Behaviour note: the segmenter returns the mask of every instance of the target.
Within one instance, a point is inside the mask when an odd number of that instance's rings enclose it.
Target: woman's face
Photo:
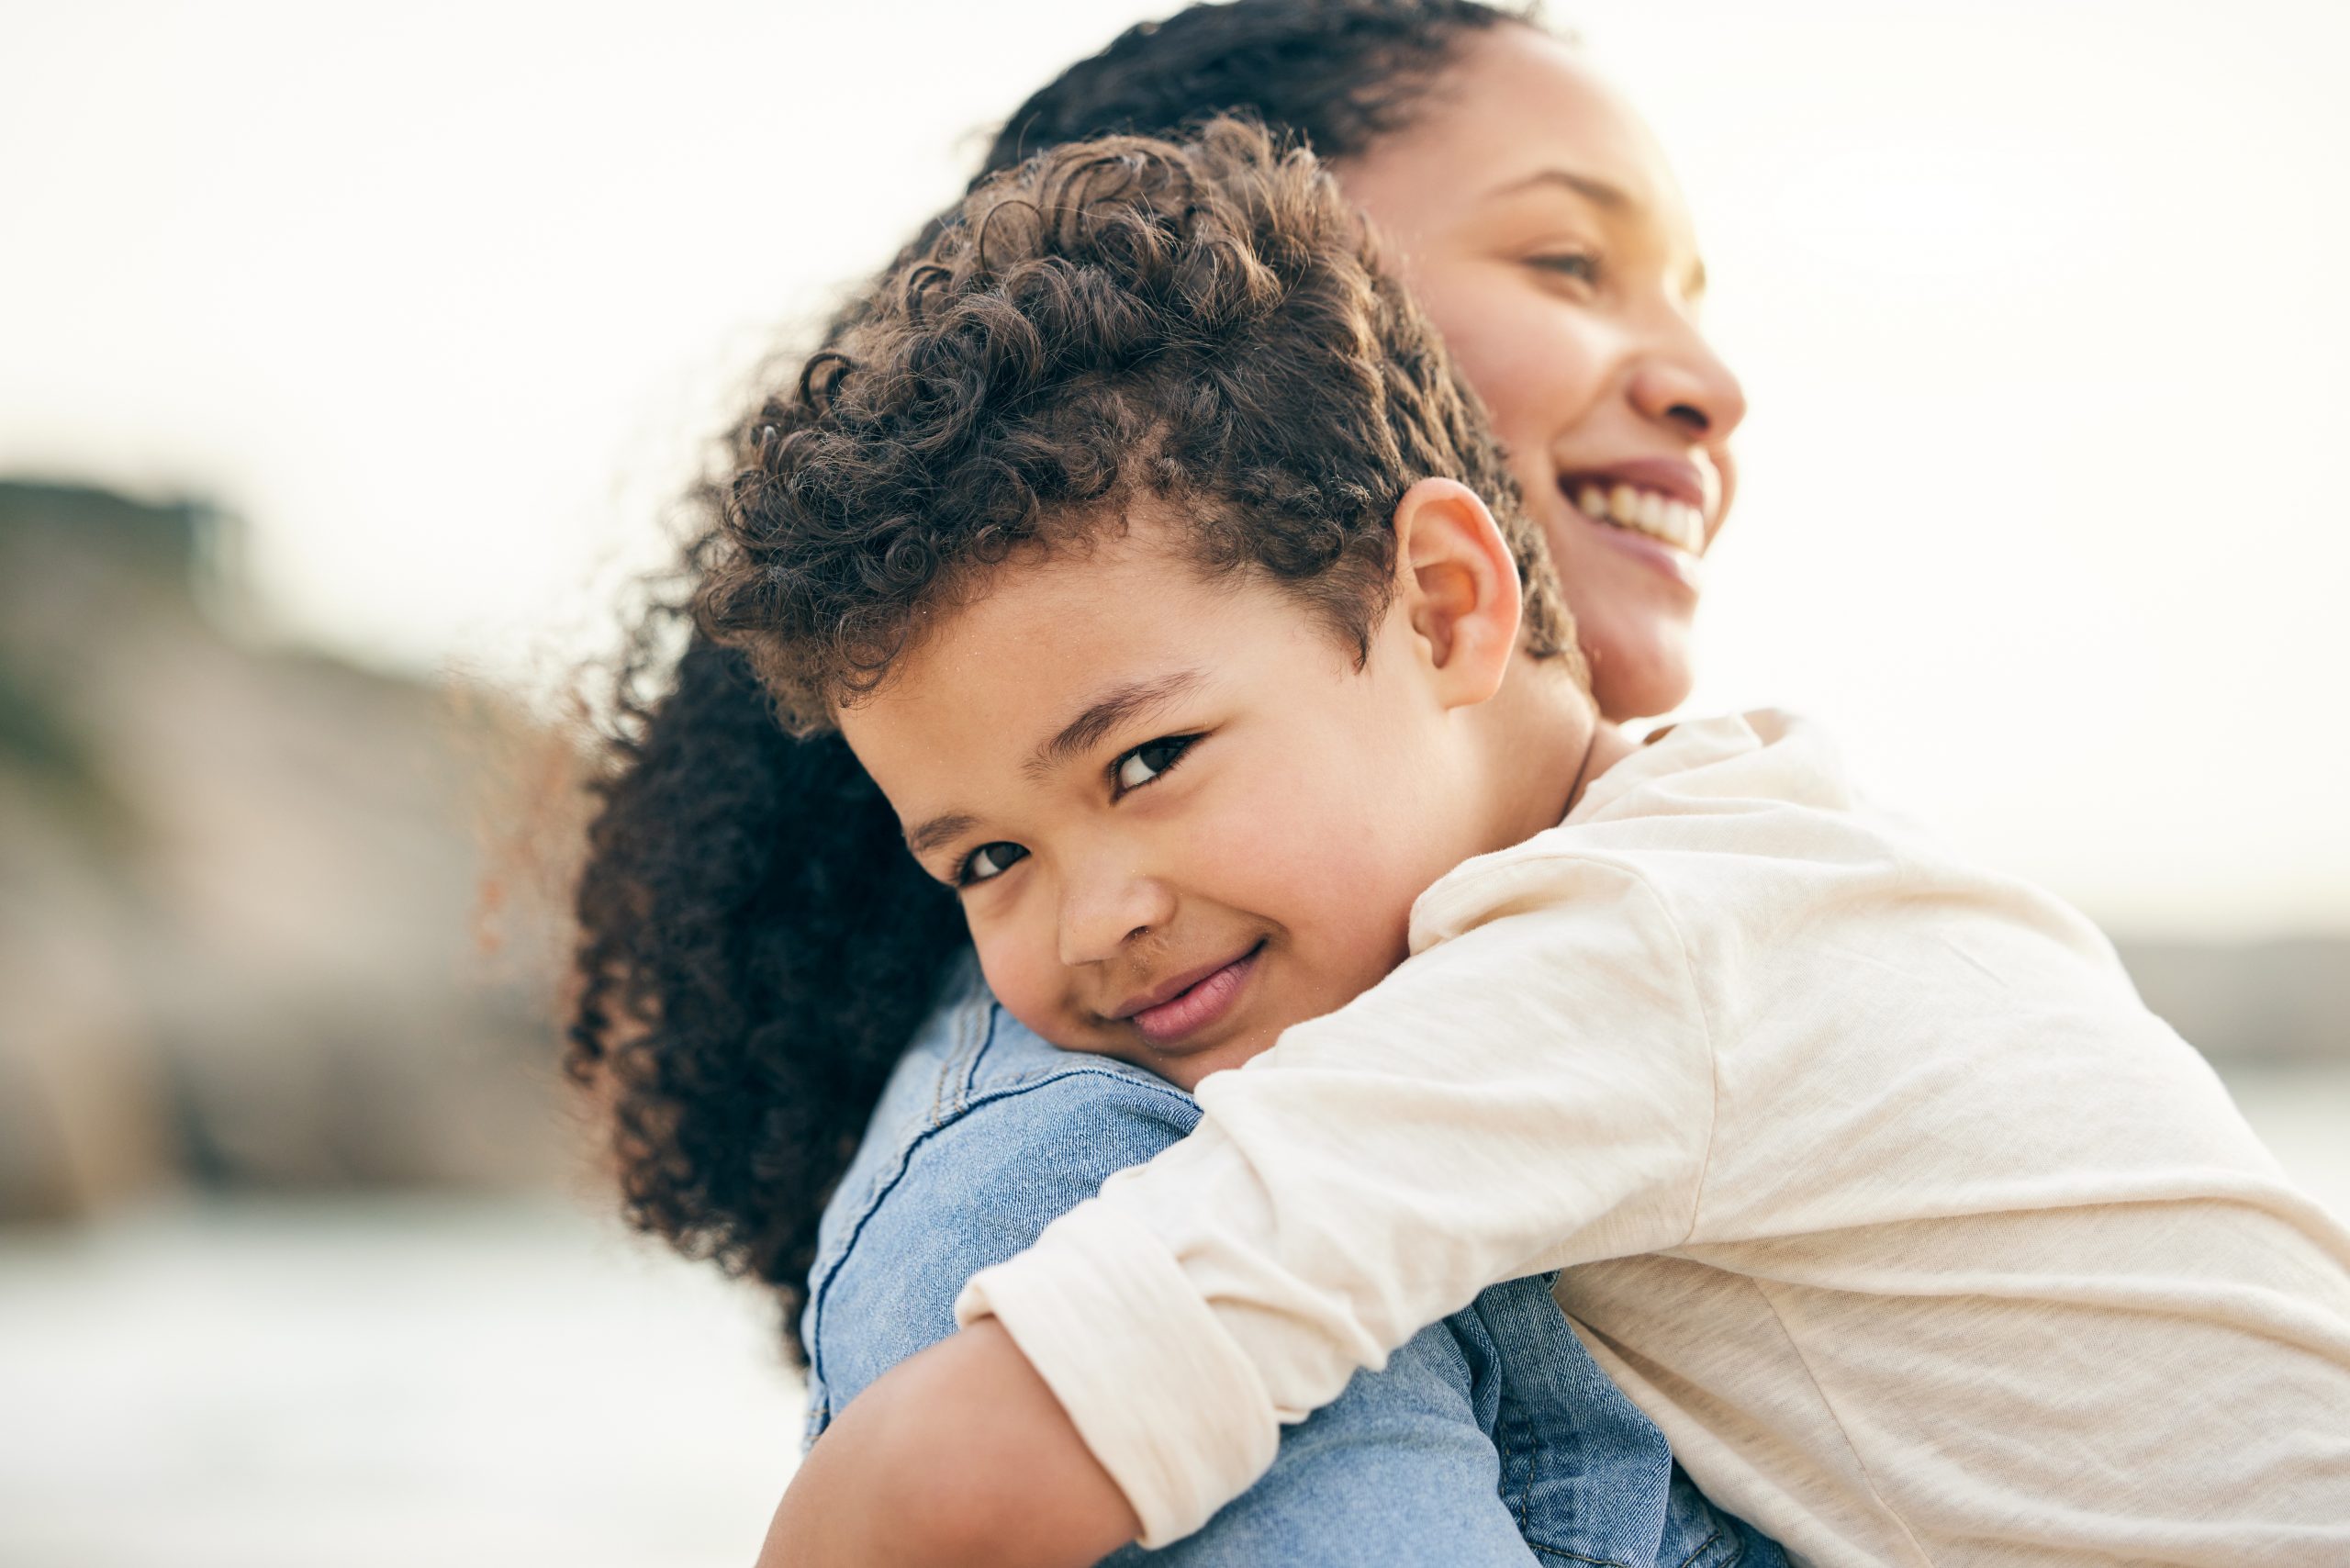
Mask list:
[[[1561,44],[1527,27],[1505,25],[1472,39],[1406,127],[1337,167],[1342,184],[1391,240],[1395,263],[1488,409],[1530,510],[1547,532],[1605,713],[1618,720],[1663,712],[1684,699],[1692,682],[1690,628],[1703,577],[1702,554],[1719,527],[1734,487],[1727,442],[1745,412],[1738,380],[1709,349],[1696,325],[1704,278],[1689,219],[1669,168],[1645,126]]]

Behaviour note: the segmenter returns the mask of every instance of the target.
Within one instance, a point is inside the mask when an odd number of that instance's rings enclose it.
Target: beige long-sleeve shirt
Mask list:
[[[1559,1301],[1600,1362],[1660,1425],[1699,1484],[1810,1563],[2350,1563],[2350,1233],[2286,1181],[2199,1057],[2143,1007],[2102,936],[2069,907],[2026,884],[1968,866],[1854,799],[1830,745],[1811,725],[1766,714],[1684,725],[1600,778],[1561,827],[1457,868],[1416,904],[1410,960],[1344,1010],[1291,1029],[1263,1058],[1201,1082],[1199,1130],[1052,1226],[1033,1249],[971,1280],[957,1313],[1002,1319],[1160,1544],[1194,1529],[1270,1462],[1278,1428],[1335,1397],[1350,1376],[1495,1281],[1560,1267]]]

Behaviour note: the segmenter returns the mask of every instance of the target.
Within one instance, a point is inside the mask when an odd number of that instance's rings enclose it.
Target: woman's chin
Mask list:
[[[1690,614],[1656,613],[1633,619],[1619,616],[1579,629],[1592,675],[1594,696],[1604,717],[1618,722],[1657,716],[1673,711],[1687,699],[1694,684]]]

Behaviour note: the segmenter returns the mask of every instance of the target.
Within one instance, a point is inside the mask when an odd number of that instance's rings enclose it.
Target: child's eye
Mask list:
[[[1122,794],[1152,783],[1172,768],[1185,753],[1200,737],[1196,735],[1163,736],[1145,743],[1121,756],[1113,766],[1113,778],[1118,792]]]
[[[967,857],[958,869],[956,880],[958,887],[973,885],[997,877],[1029,853],[1024,846],[1007,842],[994,842],[980,846]]]

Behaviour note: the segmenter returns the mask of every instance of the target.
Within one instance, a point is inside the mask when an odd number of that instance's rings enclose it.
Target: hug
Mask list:
[[[1729,510],[1740,389],[1695,328],[1704,272],[1666,165],[1640,125],[1556,39],[1481,6],[1240,1],[1136,30],[1015,115],[986,177],[841,319],[825,351],[745,422],[679,608],[694,634],[670,689],[645,699],[593,831],[573,1070],[605,1092],[634,1217],[799,1295],[815,1440],[768,1539],[773,1562],[1089,1562],[1120,1551],[1203,1562],[2311,1562],[2350,1554],[2350,1235],[2284,1179],[2195,1052],[2143,1008],[2101,935],[2049,894],[1970,865],[1864,801],[1817,727],[1776,712],[1687,721],[1638,744],[1618,726],[1681,700],[1704,551]]]

